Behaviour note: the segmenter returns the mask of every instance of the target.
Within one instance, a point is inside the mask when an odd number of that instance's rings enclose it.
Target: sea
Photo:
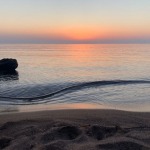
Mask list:
[[[36,111],[67,109],[113,109],[129,111],[150,112],[150,44],[0,44],[0,59],[7,58],[12,58],[17,59],[19,65],[16,71],[12,73],[0,73],[0,113]]]

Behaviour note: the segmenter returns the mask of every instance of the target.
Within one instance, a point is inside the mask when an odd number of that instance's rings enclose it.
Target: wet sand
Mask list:
[[[150,113],[132,112],[121,111],[113,110],[55,110],[57,111],[52,111],[30,112],[22,113],[0,114],[0,149],[11,150],[69,150],[127,150],[150,150]]]

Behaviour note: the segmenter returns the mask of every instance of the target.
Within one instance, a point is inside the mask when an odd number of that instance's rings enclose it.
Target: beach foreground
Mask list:
[[[57,110],[55,111],[31,112],[22,113],[4,114],[0,114],[0,149],[11,150],[31,150],[29,149],[37,150],[35,149],[44,150],[102,150],[150,150],[150,113],[129,112],[113,110]]]

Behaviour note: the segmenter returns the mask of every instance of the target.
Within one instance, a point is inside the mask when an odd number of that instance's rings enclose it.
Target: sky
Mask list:
[[[59,44],[68,43],[95,43],[93,44],[102,43],[150,43],[150,0],[0,0],[0,43],[41,43],[51,43],[61,43]]]

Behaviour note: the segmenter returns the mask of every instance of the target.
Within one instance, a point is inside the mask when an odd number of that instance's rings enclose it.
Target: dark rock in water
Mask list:
[[[13,71],[18,67],[18,63],[16,59],[7,59],[9,58],[0,60],[0,72],[9,72]]]

